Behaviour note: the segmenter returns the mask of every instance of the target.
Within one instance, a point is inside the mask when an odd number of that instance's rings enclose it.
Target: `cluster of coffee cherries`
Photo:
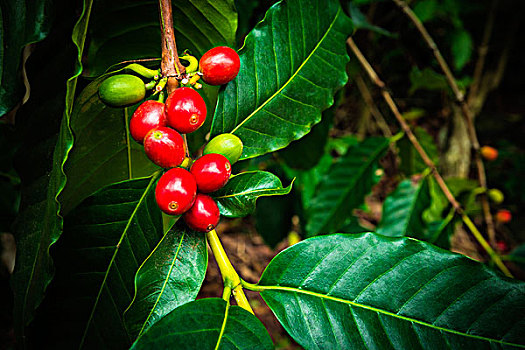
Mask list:
[[[157,75],[158,71],[147,72],[141,67],[134,68],[153,77],[155,94],[159,93],[159,100],[148,100],[139,105],[130,120],[129,129],[132,138],[139,143],[143,144],[145,153],[150,160],[157,165],[168,170],[161,176],[156,186],[155,193],[156,202],[163,212],[170,215],[180,215],[191,229],[203,232],[208,232],[216,227],[220,219],[220,213],[217,203],[209,194],[222,188],[228,181],[231,175],[231,165],[239,159],[242,153],[242,141],[234,134],[221,134],[212,139],[204,148],[202,156],[193,161],[189,157],[189,151],[182,135],[192,133],[201,127],[205,121],[207,112],[205,101],[195,89],[201,87],[195,82],[201,77],[209,85],[222,85],[234,79],[240,69],[240,60],[235,50],[227,47],[216,47],[205,53],[200,60],[197,67],[191,67],[192,61],[190,56],[181,56],[191,62],[185,75],[177,78],[182,86],[172,91],[165,101],[162,95],[166,79]],[[123,74],[110,77],[103,82],[99,88],[99,95],[102,101],[110,106],[119,107],[136,103],[143,99],[148,86],[139,77]],[[145,92],[137,88],[141,84]],[[135,78],[140,80],[140,84],[134,82]]]

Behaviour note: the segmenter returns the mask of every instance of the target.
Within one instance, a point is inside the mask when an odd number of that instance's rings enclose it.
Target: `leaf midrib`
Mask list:
[[[308,63],[311,58],[323,42],[328,34],[330,32],[338,18],[341,12],[341,7],[339,7],[337,12],[334,17],[333,21],[332,21],[322,37],[318,42],[309,55],[306,57],[302,63],[287,81],[283,85],[282,87],[277,90],[274,94],[267,99],[258,107],[251,113],[239,124],[230,132],[235,133],[241,126],[249,120],[257,113],[266,105],[276,97],[295,77],[299,73],[306,63]]]
[[[160,176],[161,172],[157,170],[157,172],[153,174],[151,179],[134,209],[121,236],[111,259],[105,273],[104,278],[101,284],[96,298],[94,303],[83,334],[79,347],[80,350],[83,346],[87,335],[99,301],[110,271],[112,267],[118,253],[121,244],[128,231],[129,228],[137,212],[144,200],[150,189],[155,182],[156,179]]]
[[[371,311],[389,316],[409,322],[414,323],[440,331],[462,336],[505,345],[525,348],[524,344],[511,343],[500,340],[466,333],[434,325],[433,324],[416,319],[404,316],[385,310],[356,302],[335,297],[311,291],[293,287],[279,286],[250,285],[246,288],[253,290],[260,291],[261,293],[265,291],[279,291],[303,294],[346,304]]]
[[[176,262],[183,242],[185,238],[185,232],[183,232],[181,237],[175,254],[170,265],[169,271],[167,273],[161,289],[155,301],[155,302],[142,326],[140,331],[137,337],[141,335],[144,331],[147,323],[153,314],[153,313],[156,308],[158,303],[164,292],[171,275]],[[170,233],[167,231],[166,235]],[[153,254],[154,250],[150,256]],[[160,242],[159,245],[160,247]]]

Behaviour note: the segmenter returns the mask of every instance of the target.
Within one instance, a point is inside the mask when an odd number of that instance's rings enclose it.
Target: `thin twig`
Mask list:
[[[505,275],[512,277],[511,273],[501,260],[466,214],[449,189],[444,180],[437,170],[436,166],[426,153],[399,111],[392,97],[386,88],[384,83],[379,77],[356,45],[352,38],[348,38],[347,42],[352,51],[357,58],[372,81],[376,85],[381,89],[381,93],[387,104],[404,131],[416,150],[432,173],[438,185],[441,189],[447,199],[451,204],[456,212],[471,231],[474,236],[479,243]]]
[[[476,165],[478,181],[480,186],[484,190],[480,195],[484,216],[487,227],[487,232],[492,245],[495,245],[495,232],[492,214],[491,215],[487,194],[486,196],[487,183],[485,170],[482,158],[480,152],[480,147],[473,121],[474,117],[468,105],[464,95],[460,90],[454,77],[448,65],[444,59],[436,44],[420,20],[410,8],[403,0],[392,0],[398,5],[414,24],[433,53],[439,65],[446,76],[446,80],[453,92],[462,112],[467,124],[468,132],[470,141],[474,150],[474,160]]]
[[[355,79],[356,84],[366,104],[372,115],[375,119],[377,124],[380,128],[385,137],[392,138],[392,133],[380,111],[379,111],[374,102],[371,94],[368,88],[361,75],[359,73]]]
[[[468,95],[467,102],[469,106],[472,106],[473,99],[477,97],[478,92],[481,81],[485,63],[486,57],[488,52],[490,39],[491,37],[494,24],[494,21],[498,0],[492,0],[490,8],[488,13],[488,17],[486,23],[484,27],[484,31],[481,43],[478,50],[478,58],[475,65],[472,84],[471,84]]]

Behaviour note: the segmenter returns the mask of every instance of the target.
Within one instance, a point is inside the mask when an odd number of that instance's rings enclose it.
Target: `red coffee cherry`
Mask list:
[[[234,79],[237,75],[240,69],[240,60],[236,51],[226,46],[222,46],[213,48],[205,53],[200,59],[199,64],[205,82],[211,85],[220,85],[225,84]]]
[[[184,142],[182,136],[174,130],[167,127],[159,127],[151,130],[147,133],[144,139],[144,145],[145,153],[152,162],[161,167],[166,168],[170,168],[175,167],[181,164],[185,157],[185,151]]]
[[[502,223],[507,223],[511,221],[512,219],[512,215],[510,211],[505,209],[501,209],[497,211],[496,216],[496,221]]]
[[[195,199],[193,206],[183,215],[183,219],[190,228],[196,231],[204,232],[208,232],[216,227],[220,219],[220,211],[215,201],[210,196],[198,193]]]
[[[210,153],[211,154],[204,155],[196,160],[191,167],[190,171],[196,179],[198,190],[203,193],[208,193],[216,191],[224,186],[229,180],[231,173],[231,167],[230,163],[226,157],[220,154]]]
[[[129,127],[131,135],[134,140],[142,144],[145,136],[152,128],[163,127],[167,125],[164,103],[152,100],[148,100],[141,104],[136,110],[131,118]]]
[[[490,146],[482,146],[480,150],[482,157],[488,161],[493,161],[497,159],[498,157],[498,150]]]
[[[172,168],[162,175],[157,184],[155,191],[155,198],[160,209],[167,214],[172,215],[180,215],[189,210],[195,201],[197,188],[195,180],[192,174],[183,168]]]
[[[165,103],[165,109],[167,117],[167,124],[179,132],[185,134],[190,133],[198,129],[204,122],[206,118],[206,105],[203,99],[198,92],[188,87],[183,87],[177,89],[170,94]]]

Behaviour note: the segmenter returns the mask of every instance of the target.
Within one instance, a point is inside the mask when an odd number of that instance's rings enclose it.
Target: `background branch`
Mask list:
[[[491,243],[494,247],[496,244],[494,224],[486,191],[487,189],[487,183],[485,170],[482,158],[480,152],[480,147],[473,121],[474,117],[468,105],[464,95],[460,90],[454,77],[448,65],[444,59],[436,44],[420,20],[410,8],[403,0],[392,0],[398,5],[414,24],[429,47],[432,51],[439,65],[446,76],[446,80],[453,92],[462,112],[467,124],[468,133],[471,144],[474,150],[474,160],[476,165],[478,181],[480,186],[484,191],[480,194],[484,217],[487,227],[487,232]],[[490,37],[490,30],[487,35],[487,41]]]
[[[399,111],[392,97],[385,87],[384,83],[379,77],[356,45],[352,38],[348,38],[347,42],[352,51],[359,61],[369,76],[373,83],[381,89],[381,93],[387,104],[398,121],[416,150],[423,160],[426,165],[431,171],[438,185],[447,199],[451,204],[456,212],[462,219],[465,224],[470,230],[479,243],[489,255],[494,262],[506,276],[513,277],[508,269],[503,263],[501,259],[484,238],[472,221],[466,214],[449,189],[444,180],[437,170],[436,166],[428,156],[415,136]]]

